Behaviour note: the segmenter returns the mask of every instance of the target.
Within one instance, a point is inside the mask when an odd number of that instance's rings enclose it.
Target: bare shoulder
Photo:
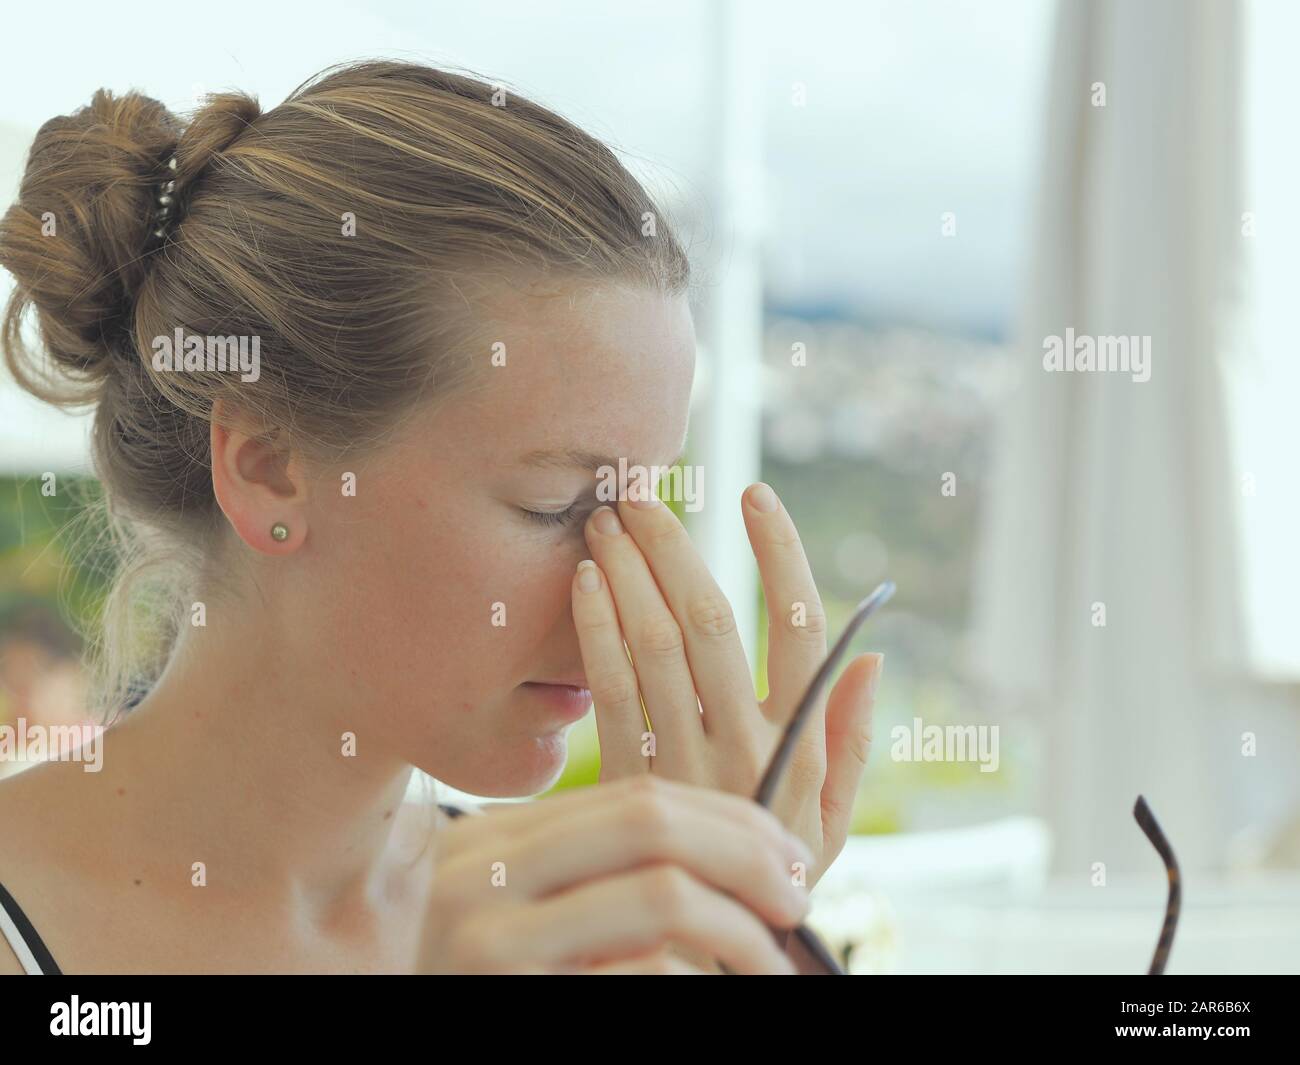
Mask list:
[[[30,841],[32,823],[39,809],[39,793],[42,789],[41,782],[35,780],[40,766],[0,777],[0,883],[5,883],[5,872],[13,862],[22,858]]]
[[[51,939],[52,926],[63,924],[63,915],[84,901],[77,892],[83,864],[77,853],[86,849],[76,830],[82,819],[80,801],[82,797],[66,767],[70,763],[46,762],[0,778],[0,883],[48,946],[58,951]],[[23,967],[4,936],[0,936],[0,975],[23,974]]]
[[[10,892],[19,890],[18,886],[28,882],[33,862],[27,833],[33,814],[33,791],[29,774],[34,770],[27,770],[0,778],[0,885]],[[23,975],[25,970],[5,937],[0,936],[0,975]]]
[[[61,819],[62,812],[69,804],[68,786],[62,778],[56,779],[59,763],[46,762],[0,778],[0,883],[4,883],[5,870],[15,859],[30,855],[58,833],[51,830]]]

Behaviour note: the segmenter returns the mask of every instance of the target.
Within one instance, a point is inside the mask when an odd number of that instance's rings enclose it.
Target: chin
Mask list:
[[[469,794],[486,798],[517,798],[537,795],[549,790],[560,777],[567,761],[567,732],[566,728],[527,738],[509,746],[495,739],[488,749],[490,760],[486,765],[470,767],[465,760],[452,767],[420,768],[448,786]]]

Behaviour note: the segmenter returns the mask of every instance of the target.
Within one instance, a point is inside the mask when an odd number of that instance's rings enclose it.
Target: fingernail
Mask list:
[[[602,533],[609,535],[617,535],[622,532],[622,526],[615,512],[609,506],[602,506],[595,511],[594,526]]]
[[[585,593],[597,592],[600,587],[600,578],[594,560],[584,560],[578,564],[578,585],[580,590]]]
[[[777,500],[773,491],[767,484],[760,482],[750,490],[749,498],[750,503],[756,510],[766,513],[774,512],[777,507]]]

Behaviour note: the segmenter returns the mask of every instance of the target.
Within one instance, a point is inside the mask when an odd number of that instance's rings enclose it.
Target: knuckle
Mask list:
[[[615,670],[597,674],[588,678],[589,688],[594,702],[607,709],[620,709],[635,705],[639,707],[639,689],[633,677],[626,670]]]
[[[855,760],[860,764],[865,765],[868,761],[872,745],[872,740],[869,734],[863,730],[854,729],[846,735],[845,742],[847,747]]]
[[[681,629],[672,617],[662,617],[650,620],[642,627],[640,643],[645,650],[658,656],[673,656],[682,651],[684,644]]]
[[[623,782],[625,808],[650,798],[660,802],[667,802],[676,792],[676,787],[673,781],[660,775],[647,773],[634,775]]]
[[[663,778],[647,774],[630,778],[627,783],[627,788],[631,794],[662,794],[666,789],[666,782]]]
[[[633,789],[625,816],[626,830],[645,847],[650,851],[657,854],[663,853],[671,839],[674,828],[669,799],[660,785],[639,784]],[[646,781],[653,780],[654,774],[642,774]]]
[[[821,797],[821,807],[824,820],[829,818],[838,823],[843,823],[851,813],[852,807],[833,795],[828,794]],[[837,854],[839,849],[844,845],[842,840],[833,853]]]
[[[684,530],[678,522],[674,519],[658,522],[643,535],[647,546],[655,548],[666,548],[674,546],[684,534]],[[672,513],[665,508],[660,508],[670,514]]]
[[[824,608],[819,598],[815,598],[805,601],[799,601],[804,608],[798,612],[793,607],[800,604],[793,604],[791,609],[784,612],[783,618],[785,630],[797,639],[813,642],[824,640],[827,632],[827,620]]]
[[[788,527],[775,529],[769,534],[768,543],[772,546],[784,552],[802,550],[802,544],[796,528],[791,523]]]
[[[728,636],[736,630],[734,613],[728,601],[720,595],[707,595],[694,601],[689,608],[690,622],[694,630],[705,636],[714,638]]]
[[[665,931],[679,930],[688,920],[693,893],[691,877],[678,866],[662,865],[647,873],[644,879],[644,899],[647,906],[659,919]]]
[[[611,616],[607,610],[601,609],[575,611],[575,628],[582,633],[599,635],[611,630],[617,630],[618,626],[616,618]]]

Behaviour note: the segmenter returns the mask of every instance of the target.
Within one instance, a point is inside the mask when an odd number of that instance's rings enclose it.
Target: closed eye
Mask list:
[[[519,508],[524,515],[531,521],[540,525],[557,527],[567,525],[573,521],[578,511],[578,506],[576,502],[568,507],[561,511],[536,511],[525,508]]]

